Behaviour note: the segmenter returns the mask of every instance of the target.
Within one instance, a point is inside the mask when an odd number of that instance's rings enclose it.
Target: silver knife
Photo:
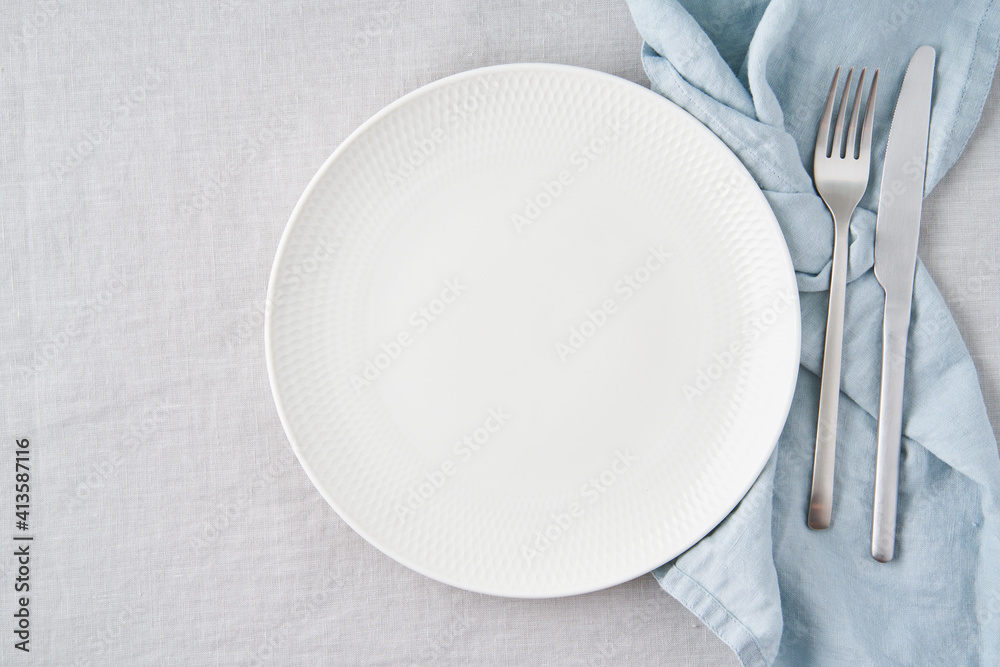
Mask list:
[[[926,164],[934,69],[936,54],[931,46],[920,46],[912,57],[905,74],[891,125],[886,149],[876,225],[874,273],[886,293],[884,313],[882,369],[878,427],[872,543],[872,555],[878,561],[889,562],[894,554],[902,414],[904,371]]]

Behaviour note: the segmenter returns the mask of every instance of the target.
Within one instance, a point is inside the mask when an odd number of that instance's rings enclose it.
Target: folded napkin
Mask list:
[[[1000,9],[992,1],[958,0],[946,3],[845,0],[841,2],[630,0],[631,11],[644,41],[643,60],[653,88],[701,120],[738,155],[764,191],[782,227],[796,271],[802,306],[802,351],[798,383],[788,420],[771,460],[741,504],[705,539],[654,573],[663,588],[703,620],[748,665],[1000,665],[1000,461],[971,358],[941,296],[923,265],[918,260],[906,371],[896,557],[885,565],[869,556],[880,379],[883,293],[872,272],[874,228],[887,131],[906,65],[919,44],[933,45],[938,53],[926,185],[929,192],[960,155],[981,114],[997,61]],[[833,520],[828,531],[812,532],[805,521],[811,478],[833,236],[832,221],[811,180],[811,162],[819,117],[836,65],[881,67],[873,144],[872,183],[852,220]]]

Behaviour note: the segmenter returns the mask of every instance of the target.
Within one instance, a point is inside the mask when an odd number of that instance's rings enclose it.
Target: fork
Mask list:
[[[867,188],[870,173],[872,128],[878,76],[876,68],[868,95],[859,143],[857,139],[858,119],[865,75],[865,68],[860,73],[845,141],[844,135],[845,119],[853,72],[853,67],[848,71],[831,143],[830,130],[840,71],[838,66],[833,79],[817,133],[813,174],[815,187],[831,213],[834,224],[834,241],[828,314],[822,369],[819,407],[812,482],[807,521],[808,526],[815,530],[824,530],[830,525],[832,510],[837,417],[840,388],[849,229],[851,217]]]

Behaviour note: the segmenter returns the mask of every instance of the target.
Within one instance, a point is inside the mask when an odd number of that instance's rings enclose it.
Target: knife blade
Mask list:
[[[924,183],[936,52],[931,46],[921,46],[916,50],[906,70],[891,124],[886,150],[876,223],[874,273],[885,292],[882,367],[878,428],[872,542],[872,555],[879,562],[889,562],[894,556],[905,361]]]

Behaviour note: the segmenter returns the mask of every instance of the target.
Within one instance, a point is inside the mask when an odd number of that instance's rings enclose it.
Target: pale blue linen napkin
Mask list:
[[[905,66],[918,45],[931,44],[938,53],[926,185],[928,192],[960,155],[981,114],[997,61],[1000,9],[990,1],[902,2],[843,0],[839,2],[629,0],[644,43],[643,60],[653,88],[697,117],[725,141],[752,173],[773,207],[789,246],[801,294],[803,339],[798,383],[790,414],[774,455],[742,503],[708,537],[654,573],[664,589],[690,609],[735,650],[744,665],[1000,665],[1000,461],[971,358],[941,296],[923,265],[918,262],[906,373],[896,560],[882,565],[869,556],[881,353],[882,291],[872,273],[874,227],[886,137]],[[819,117],[836,65],[881,68],[870,187],[852,221],[833,522],[826,532],[810,532],[805,523],[813,454],[832,244],[832,222],[811,181],[812,154]]]

